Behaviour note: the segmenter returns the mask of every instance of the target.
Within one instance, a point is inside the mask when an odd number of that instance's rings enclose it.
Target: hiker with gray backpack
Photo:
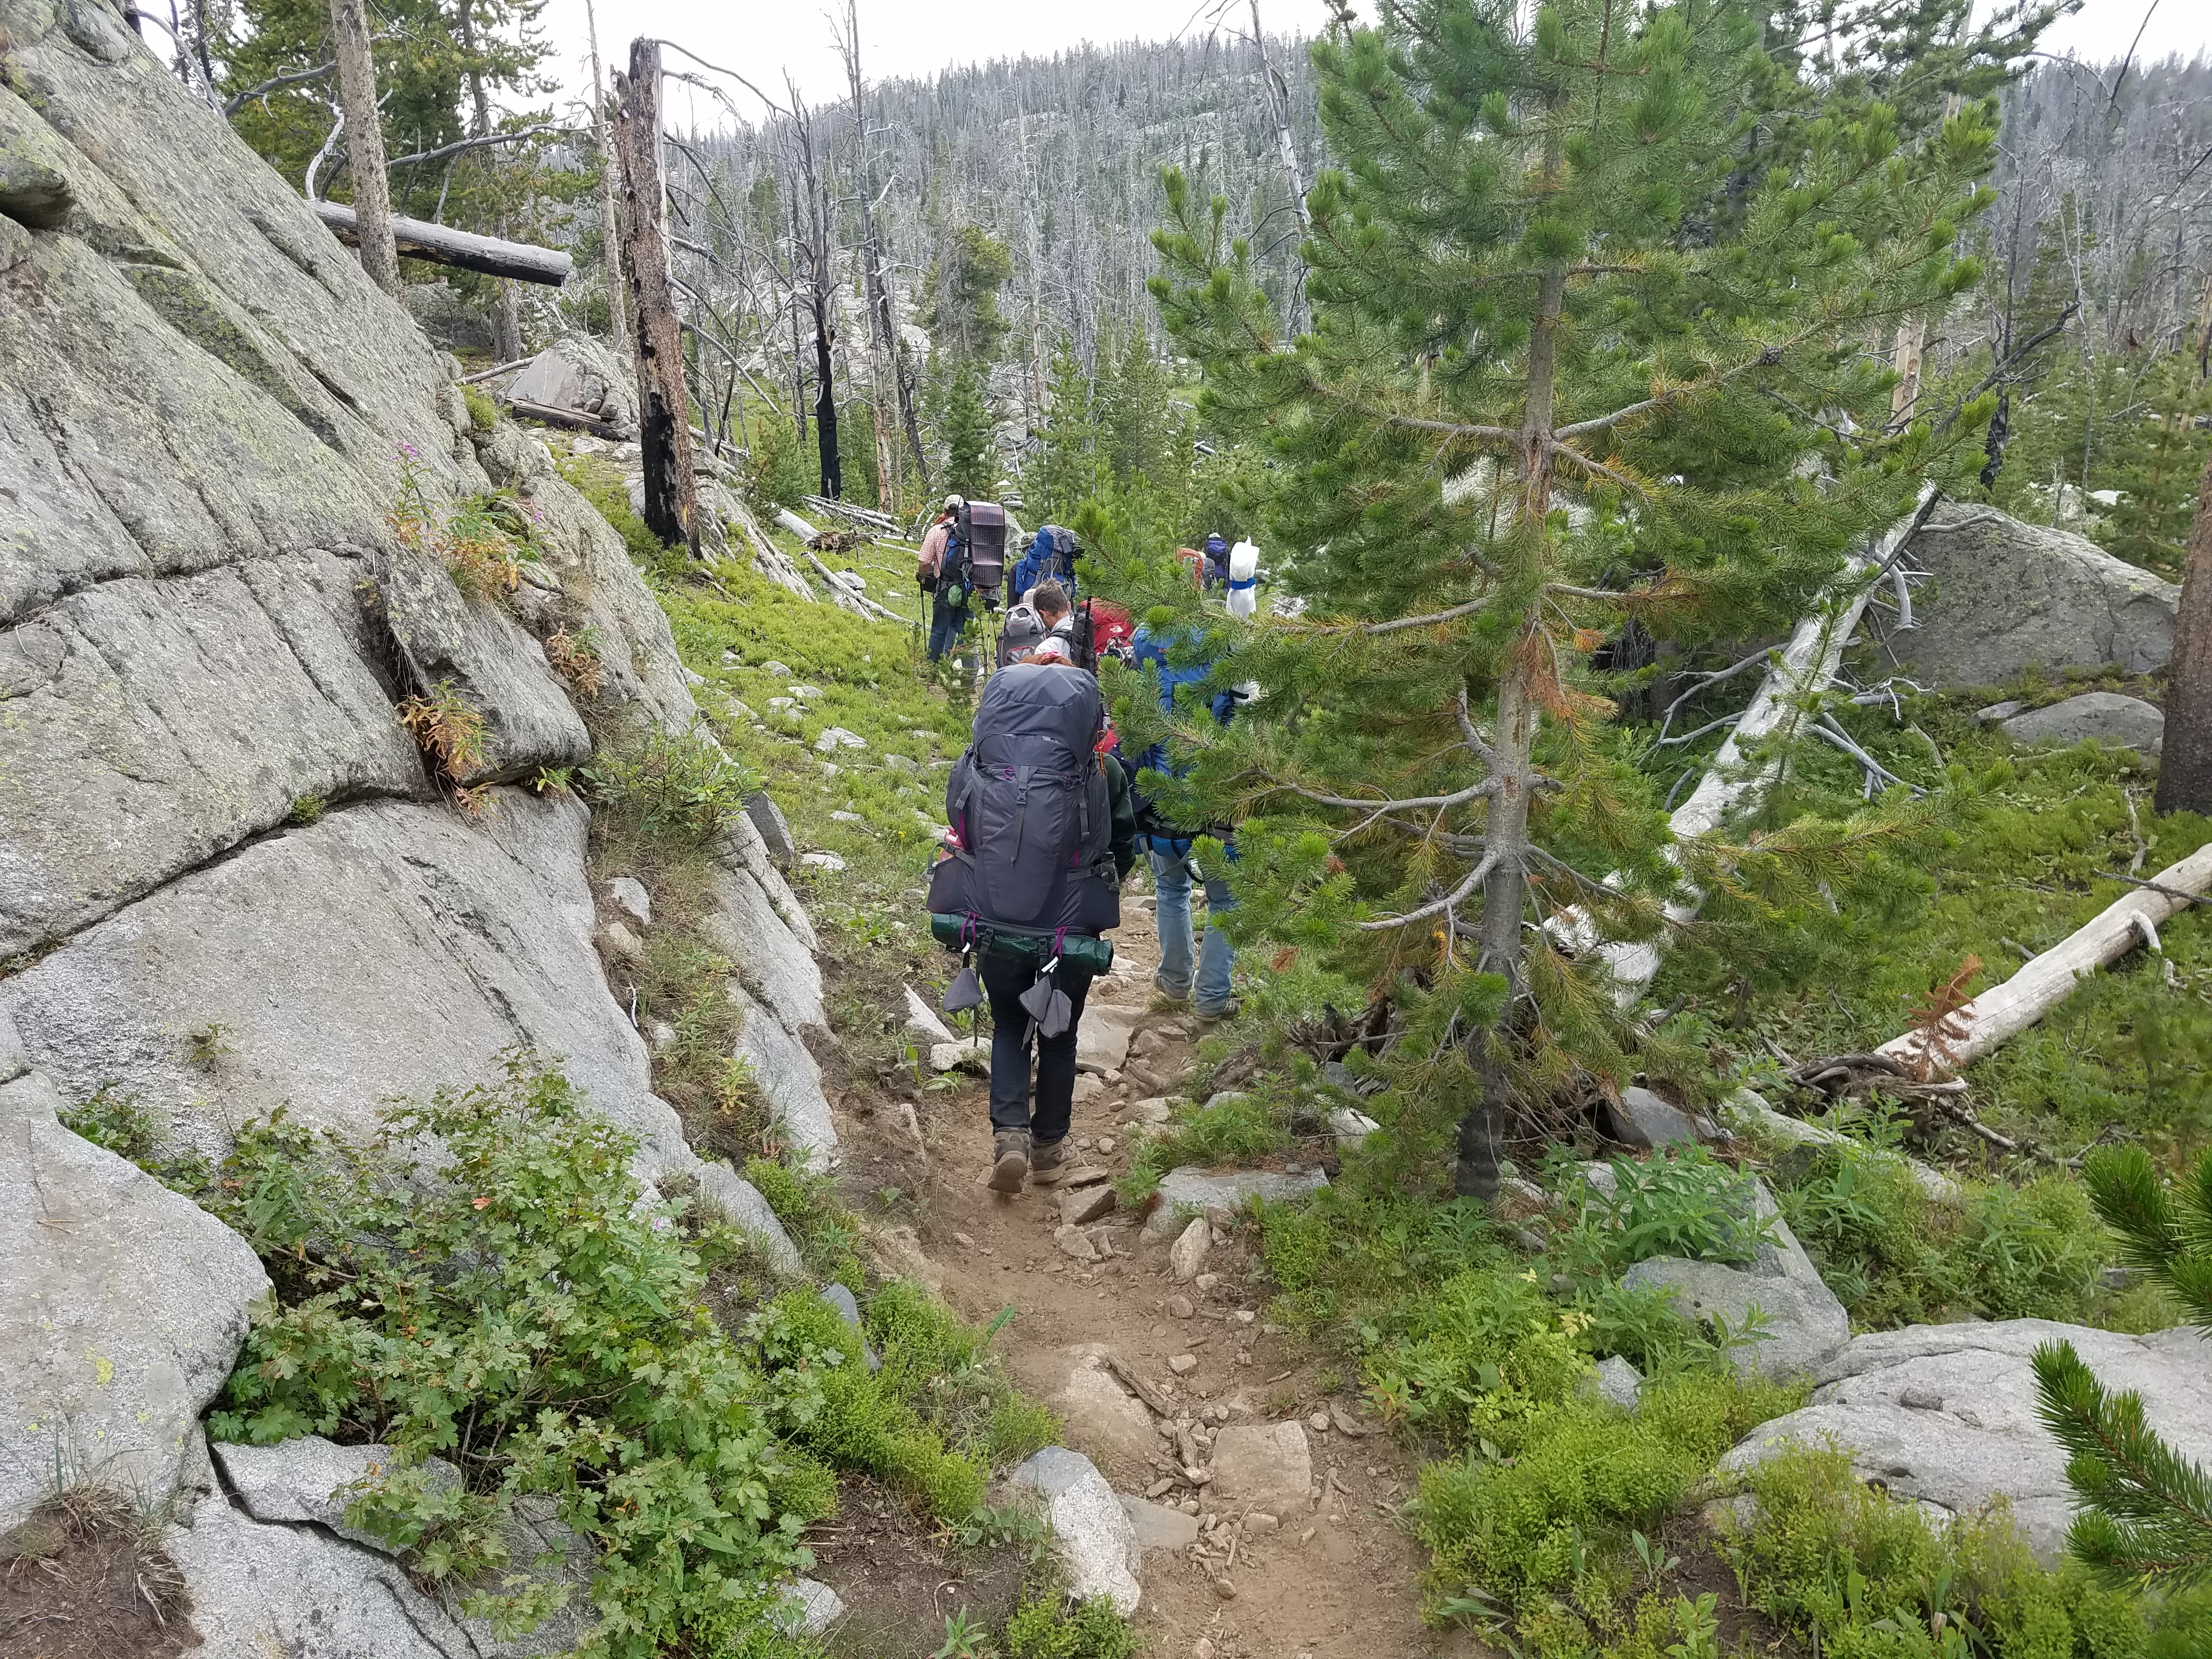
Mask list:
[[[1079,1019],[1093,977],[1111,967],[1112,946],[1102,936],[1120,924],[1120,884],[1133,862],[1135,825],[1127,781],[1119,763],[1103,751],[1109,733],[1097,680],[1079,668],[1051,661],[1012,665],[990,678],[975,719],[971,744],[955,763],[946,786],[947,842],[932,872],[927,900],[933,936],[960,955],[963,964],[941,1002],[946,1012],[963,1012],[988,1000],[994,1026],[990,1091],[994,1146],[988,1186],[1003,1194],[1058,1182],[1066,1166]]]

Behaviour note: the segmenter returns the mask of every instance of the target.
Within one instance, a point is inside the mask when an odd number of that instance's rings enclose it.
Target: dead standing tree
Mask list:
[[[347,129],[358,245],[362,269],[381,289],[396,297],[401,288],[392,221],[392,210],[371,43],[364,0],[331,0],[330,9],[343,121]]]
[[[623,176],[622,214],[640,401],[640,439],[643,459],[644,521],[661,542],[698,547],[698,511],[681,328],[671,290],[659,139],[661,70],[659,41],[641,37],[632,43],[629,74],[614,77],[619,102],[614,142]]]
[[[834,273],[834,219],[830,208],[827,179],[817,151],[812,115],[793,86],[787,112],[792,157],[797,173],[793,210],[794,279],[803,284],[795,298],[805,307],[811,324],[816,395],[814,407],[821,494],[830,500],[842,499],[842,487],[832,351],[836,334],[835,298],[839,285]]]
[[[863,295],[869,315],[871,400],[878,464],[879,508],[896,514],[898,507],[896,481],[899,471],[884,401],[887,385],[896,390],[902,419],[927,491],[928,475],[913,407],[911,379],[901,372],[901,358],[876,213],[876,195],[864,79],[860,58],[856,0],[848,0],[844,27],[837,33],[838,46],[846,68],[850,96],[861,234],[860,271]]]

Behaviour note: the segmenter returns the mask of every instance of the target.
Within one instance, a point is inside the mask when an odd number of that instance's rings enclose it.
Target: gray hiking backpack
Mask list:
[[[933,869],[927,906],[932,914],[963,916],[974,933],[1028,935],[1055,945],[1064,933],[1093,936],[1120,925],[1119,881],[1111,854],[1112,811],[1103,762],[1092,747],[1103,725],[1097,681],[1082,670],[1055,664],[1018,664],[991,677],[975,720],[972,745],[955,763],[947,784],[946,811],[957,842]]]

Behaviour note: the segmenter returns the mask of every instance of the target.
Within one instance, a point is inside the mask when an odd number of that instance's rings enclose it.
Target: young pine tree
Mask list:
[[[1090,380],[1072,340],[1063,334],[1056,347],[1050,364],[1042,455],[1032,474],[1035,493],[1032,503],[1040,522],[1068,523],[1097,489],[1100,482],[1099,428]]]
[[[2112,1577],[2179,1589],[2212,1580],[2212,1473],[2180,1457],[2148,1426],[2140,1397],[2130,1390],[2108,1395],[2068,1341],[2040,1346],[2033,1358],[2041,1418],[2069,1453],[2068,1477],[2083,1504],[2069,1534],[2072,1553]],[[2201,1160],[2192,1182],[2173,1194],[2163,1190],[2150,1158],[2139,1148],[2118,1146],[2092,1154],[2082,1172],[2099,1215],[2118,1236],[2129,1262],[2162,1285],[2199,1327],[2212,1330],[2212,1154]]]
[[[985,400],[983,374],[973,358],[962,358],[956,362],[945,389],[939,421],[939,434],[946,451],[946,484],[948,489],[971,498],[989,499],[999,473],[994,430]]]
[[[1787,629],[1837,576],[1846,550],[1907,510],[1935,455],[1924,428],[1887,435],[1889,332],[1974,279],[1955,247],[1960,224],[1986,204],[1991,111],[1969,103],[1921,145],[1905,145],[1885,106],[1810,122],[1794,163],[1764,178],[1715,233],[1751,114],[1776,102],[1753,14],[1729,0],[1549,0],[1522,33],[1513,0],[1411,0],[1313,51],[1329,151],[1343,162],[1311,191],[1310,334],[1286,340],[1255,278],[1249,251],[1171,171],[1157,294],[1176,342],[1204,368],[1206,428],[1268,446],[1275,465],[1267,532],[1293,563],[1304,616],[1215,627],[1225,678],[1259,683],[1258,706],[1218,738],[1190,723],[1189,822],[1247,819],[1239,866],[1243,929],[1319,945],[1355,982],[1400,1002],[1411,1067],[1462,1119],[1457,1188],[1491,1196],[1506,1115],[1583,1068],[1627,1079],[1595,966],[1569,963],[1534,923],[1579,900],[1612,927],[1652,927],[1650,900],[1674,880],[1656,804],[1629,789],[1589,659],[1630,617],[1659,635],[1740,638]],[[1160,623],[1196,603],[1163,561],[1133,561],[1127,574]],[[1628,870],[1632,916],[1592,877]]]

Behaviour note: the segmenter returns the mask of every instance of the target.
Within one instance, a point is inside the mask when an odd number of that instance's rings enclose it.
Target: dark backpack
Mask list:
[[[1073,667],[1049,664],[1014,665],[990,678],[975,720],[973,743],[953,766],[947,785],[946,817],[957,842],[933,868],[927,905],[930,913],[964,916],[979,929],[1055,938],[1063,932],[1093,936],[1120,925],[1119,880],[1111,854],[1112,805],[1103,760],[1093,749],[1103,718],[1099,688],[1093,677]]]
[[[1003,585],[1006,529],[1004,508],[995,502],[968,502],[959,509],[955,534],[967,586],[994,601]]]
[[[1051,633],[1032,605],[1017,605],[1008,611],[998,640],[995,662],[1000,669],[1013,665],[1019,658],[1037,647]],[[1060,631],[1074,666],[1093,674],[1097,672],[1097,630],[1089,600],[1079,601]]]

